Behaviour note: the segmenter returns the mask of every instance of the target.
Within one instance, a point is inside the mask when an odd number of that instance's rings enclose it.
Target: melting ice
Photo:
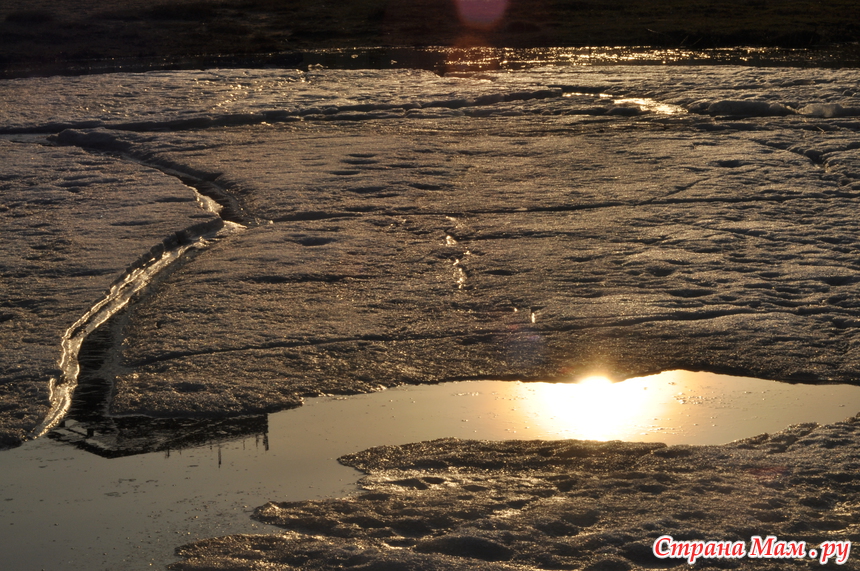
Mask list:
[[[741,370],[784,380],[855,382],[858,377],[858,221],[858,87],[855,70],[745,67],[545,67],[512,72],[463,70],[444,76],[417,70],[214,70],[19,79],[0,82],[0,222],[7,247],[0,254],[6,300],[0,311],[0,358],[4,399],[0,423],[4,443],[13,443],[44,420],[63,335],[108,289],[170,240],[181,243],[198,224],[219,224],[217,215],[200,207],[198,191],[218,202],[249,230],[201,245],[136,300],[115,343],[123,348],[104,365],[115,386],[109,412],[118,415],[259,414],[296,405],[312,395],[372,392],[403,383],[441,382],[455,378],[570,378],[600,365],[618,374],[690,367]],[[94,494],[129,500],[172,485],[136,466],[126,474],[116,461],[112,484]],[[45,521],[41,510],[17,508],[13,493],[2,508],[12,523]],[[16,452],[47,468],[58,466],[37,443]],[[634,427],[648,436],[671,432],[656,413]],[[682,391],[673,401],[685,410],[706,398]],[[159,538],[167,553],[183,539],[180,525],[171,539]],[[250,507],[275,498],[268,491],[245,500]],[[200,467],[199,452],[188,452],[187,473]],[[45,543],[51,536],[20,532]]]

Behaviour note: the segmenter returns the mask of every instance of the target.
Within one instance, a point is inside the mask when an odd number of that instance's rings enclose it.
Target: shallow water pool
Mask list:
[[[792,423],[840,421],[860,411],[860,387],[841,385],[797,385],[721,375],[674,371],[615,383],[597,377],[570,384],[479,381],[396,388],[368,395],[308,399],[302,408],[277,413],[247,425],[243,434],[228,435],[220,428],[210,428],[213,443],[134,455],[146,435],[122,433],[110,440],[76,421],[69,421],[49,439],[41,439],[0,454],[0,541],[4,547],[3,563],[15,569],[159,569],[173,560],[173,548],[196,539],[234,533],[264,533],[275,529],[250,520],[252,509],[270,500],[300,500],[348,494],[355,489],[360,473],[336,463],[337,456],[375,446],[449,437],[484,439],[613,439],[698,444],[716,444],[781,429]],[[97,454],[69,444],[70,440],[101,453]]]

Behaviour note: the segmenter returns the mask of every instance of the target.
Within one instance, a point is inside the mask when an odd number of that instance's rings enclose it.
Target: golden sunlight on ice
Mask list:
[[[623,98],[621,99],[615,99],[614,103],[619,105],[626,104],[633,104],[638,106],[645,111],[651,112],[662,115],[676,115],[685,114],[686,110],[682,107],[666,103],[659,102],[649,98]]]

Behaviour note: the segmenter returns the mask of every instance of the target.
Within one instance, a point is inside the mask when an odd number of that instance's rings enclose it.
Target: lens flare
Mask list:
[[[462,22],[468,26],[477,28],[486,29],[492,28],[501,20],[507,8],[508,0],[456,0],[459,15]]]

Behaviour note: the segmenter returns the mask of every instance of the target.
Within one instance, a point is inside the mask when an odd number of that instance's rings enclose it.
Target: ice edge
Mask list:
[[[30,440],[41,437],[58,424],[69,410],[79,371],[78,353],[85,338],[108,319],[127,306],[132,297],[151,283],[155,277],[181,258],[191,249],[201,249],[207,246],[207,238],[215,238],[225,229],[232,231],[234,225],[226,225],[220,218],[209,222],[193,226],[177,233],[152,249],[150,255],[132,265],[126,273],[113,284],[104,297],[94,305],[64,333],[61,344],[61,355],[59,363],[61,374],[59,381],[56,377],[49,378],[50,402],[51,408],[44,420],[29,433],[25,440]]]
[[[246,227],[229,219],[242,209],[232,196],[211,184],[204,189],[199,187],[206,182],[192,175],[146,162],[126,153],[117,153],[119,159],[135,162],[147,168],[155,168],[170,176],[178,179],[194,193],[202,209],[219,217],[176,232],[155,246],[128,267],[122,276],[113,283],[104,297],[92,306],[85,314],[66,330],[62,338],[59,364],[60,378],[51,377],[48,382],[50,409],[44,420],[25,437],[24,441],[35,439],[45,435],[62,420],[70,408],[80,369],[77,355],[86,337],[127,305],[135,295],[152,283],[155,278],[191,250],[206,248],[210,241]],[[115,139],[109,135],[93,140],[75,131],[65,131],[58,137],[50,137],[51,142],[66,146],[75,146],[90,152],[116,152],[124,149],[114,147]]]

